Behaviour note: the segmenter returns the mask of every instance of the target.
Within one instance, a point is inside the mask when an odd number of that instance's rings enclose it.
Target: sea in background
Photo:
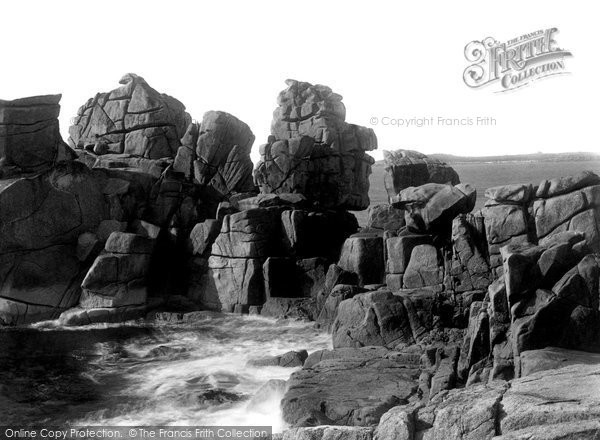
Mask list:
[[[495,186],[516,183],[532,183],[537,186],[542,180],[571,175],[587,170],[600,174],[600,160],[544,161],[501,161],[463,162],[449,163],[459,175],[461,182],[473,185],[477,191],[477,203],[475,209],[483,207],[486,199],[484,195],[486,189]],[[383,203],[388,203],[387,193],[384,186],[384,180],[385,170],[383,161],[378,161],[373,165],[370,180],[370,187],[369,194],[372,205]],[[367,219],[367,210],[359,212],[354,212],[361,226],[365,226]]]
[[[181,323],[140,323],[95,325],[77,328],[63,328],[55,321],[42,322],[23,328],[0,329],[0,425],[271,425],[276,433],[284,428],[280,412],[281,390],[275,390],[253,401],[261,387],[270,379],[286,380],[295,369],[276,367],[255,367],[246,364],[250,359],[281,354],[290,350],[306,349],[310,352],[331,347],[331,336],[315,329],[312,323],[305,323],[198,311],[197,320]],[[473,184],[478,191],[477,208],[483,206],[485,189],[492,186],[529,182],[537,185],[544,179],[575,174],[583,170],[591,170],[600,173],[600,160],[565,161],[465,162],[451,164],[464,182]],[[379,162],[372,167],[370,195],[372,204],[387,203],[387,195],[383,184],[384,164]],[[356,214],[364,226],[366,210]]]

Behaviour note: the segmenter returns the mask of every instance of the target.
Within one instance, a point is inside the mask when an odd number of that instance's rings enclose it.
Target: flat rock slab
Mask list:
[[[542,428],[554,424],[600,420],[600,364],[590,365],[580,365],[567,366],[558,370],[548,371],[541,371],[524,378],[514,381],[501,402],[503,411],[506,415],[500,419],[500,429],[503,434],[537,426]]]
[[[396,353],[384,347],[380,346],[367,346],[369,347],[353,348],[339,348],[332,350],[319,350],[310,354],[303,365],[307,368],[310,368],[320,362],[325,360],[340,359],[346,361],[350,360],[355,361],[365,361],[370,359],[387,357],[391,353]]]
[[[301,367],[309,355],[306,350],[301,350],[299,351],[290,351],[281,355],[261,357],[261,358],[250,359],[247,364],[247,366],[260,367],[275,366],[291,368],[297,367]]]
[[[423,440],[497,440],[520,439],[537,440],[598,439],[600,434],[600,364],[574,364],[555,370],[541,371],[511,382],[493,381],[486,385],[480,385],[438,394],[427,406],[419,408],[415,415],[414,432],[408,434]]]
[[[581,364],[600,365],[600,353],[590,353],[581,351],[552,347],[542,349],[525,351],[520,355],[521,365],[521,376],[525,377],[537,372],[547,370],[555,370],[572,365]],[[597,391],[600,393],[600,389]]]
[[[275,434],[274,439],[283,440],[372,440],[373,436],[373,427],[357,427],[335,426],[319,426],[317,427],[312,427],[294,428],[287,430],[279,436]]]
[[[360,359],[348,357],[333,359],[324,359],[311,367],[295,372],[288,381],[288,389],[282,401],[282,412],[284,421],[295,427],[321,425],[369,426],[377,423],[380,417],[392,407],[408,403],[410,398],[416,394],[418,386],[417,382],[420,371],[416,368],[407,368],[401,360],[377,357],[369,359]]]
[[[373,436],[373,427],[358,427],[336,426],[319,426],[315,427],[293,428],[286,431],[280,435],[275,434],[273,439],[284,440],[372,440]]]

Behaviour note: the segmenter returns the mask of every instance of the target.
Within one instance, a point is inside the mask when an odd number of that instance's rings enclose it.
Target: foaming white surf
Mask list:
[[[151,336],[136,337],[120,344],[100,343],[95,346],[96,359],[90,363],[89,370],[84,373],[95,382],[106,386],[106,401],[100,408],[73,422],[78,425],[252,425],[272,426],[274,432],[280,432],[284,427],[280,411],[280,403],[283,391],[275,388],[257,404],[250,404],[249,400],[261,386],[271,379],[287,380],[295,369],[278,367],[258,367],[246,366],[251,358],[282,354],[287,351],[305,349],[310,352],[331,347],[331,336],[314,329],[312,323],[278,322],[266,318],[229,315],[216,315],[192,324],[157,325]]]

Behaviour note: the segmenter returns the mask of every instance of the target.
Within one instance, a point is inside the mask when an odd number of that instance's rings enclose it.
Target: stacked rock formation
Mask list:
[[[359,438],[490,438],[505,433],[511,436],[540,434],[547,420],[535,407],[556,402],[548,388],[544,388],[530,405],[519,397],[519,390],[534,389],[517,378],[534,374],[531,380],[545,387],[551,386],[538,371],[565,366],[565,373],[557,373],[558,388],[567,387],[569,373],[588,378],[594,373],[581,364],[595,363],[600,352],[600,273],[598,197],[600,178],[589,171],[578,175],[544,181],[539,185],[510,185],[487,189],[488,201],[483,209],[473,213],[476,193],[468,184],[425,184],[405,188],[393,197],[394,204],[373,208],[369,228],[346,239],[339,261],[330,267],[318,302],[322,305],[317,322],[331,331],[334,350],[311,354],[300,372],[292,374],[282,404],[284,419],[293,426],[350,425],[358,428],[330,428],[329,435],[355,435]],[[596,401],[584,393],[576,400],[584,406],[567,408],[569,416],[556,422],[557,438],[597,433],[600,426],[586,422],[592,418],[587,407]],[[301,428],[288,431],[292,437],[321,432]],[[374,400],[371,389],[396,390],[391,397],[382,390]],[[350,389],[339,384],[352,382],[366,385]],[[468,385],[465,391],[447,392],[453,387]],[[496,410],[499,400],[505,405],[503,413]],[[371,365],[384,374],[372,376]],[[397,219],[404,213],[404,227]],[[514,381],[511,388],[501,381]]]
[[[219,211],[228,208],[228,213],[215,220],[209,220],[197,226],[195,241],[202,243],[194,253],[200,258],[199,266],[205,266],[209,268],[198,284],[190,287],[192,297],[196,297],[204,307],[218,310],[248,312],[251,308],[255,313],[263,306],[262,315],[287,316],[303,313],[309,318],[314,319],[316,298],[324,282],[328,265],[337,259],[343,241],[358,228],[355,217],[344,211],[315,211],[306,208],[309,203],[304,197],[297,194],[280,195],[261,195],[237,202],[237,207],[220,205]]]
[[[60,318],[67,325],[128,319],[181,295],[178,303],[230,311],[262,311],[266,315],[318,317],[317,303],[325,284],[328,266],[337,260],[344,240],[358,229],[355,217],[343,209],[368,207],[368,176],[372,159],[364,153],[377,145],[372,130],[345,123],[345,111],[340,97],[326,87],[294,82],[281,94],[273,128],[273,145],[301,145],[307,149],[295,157],[304,165],[293,164],[279,185],[269,186],[276,174],[260,172],[272,166],[283,166],[282,158],[275,154],[279,147],[263,149],[271,159],[261,162],[255,175],[264,193],[257,195],[249,154],[255,137],[246,124],[226,112],[207,112],[200,124],[193,123],[180,102],[151,88],[142,77],[127,73],[116,90],[96,95],[80,108],[69,131],[72,150],[59,138],[57,117],[59,96],[40,97],[2,103],[1,160],[2,244],[2,321],[15,324],[55,316],[76,305]],[[287,185],[303,178],[305,185]]]
[[[227,197],[235,193],[255,192],[252,174],[253,165],[249,155],[255,137],[247,125],[230,114],[223,112],[210,111],[205,114],[201,124],[193,123],[189,126],[175,157],[174,170],[180,172],[200,185],[209,186],[215,189],[221,195]]]
[[[384,150],[385,172],[384,184],[391,202],[394,197],[404,189],[423,185],[427,183],[448,184],[457,185],[460,181],[459,177],[455,170],[444,162],[437,159],[428,157],[421,153],[411,150],[402,150],[386,151]]]
[[[59,95],[0,101],[0,325],[14,325],[58,317],[66,326],[140,318],[152,310],[200,308],[315,320],[332,333],[333,349],[306,354],[262,360],[263,365],[304,365],[289,381],[282,403],[283,418],[295,428],[282,438],[436,438],[589,438],[600,430],[597,395],[600,345],[600,177],[591,172],[530,184],[508,185],[487,189],[485,208],[473,213],[477,193],[448,166],[414,152],[387,153],[390,204],[371,208],[368,228],[358,231],[357,219],[345,209],[364,209],[368,204],[368,175],[372,160],[365,152],[377,146],[373,131],[346,123],[342,98],[326,87],[291,81],[279,98],[269,142],[253,175],[262,193],[256,193],[249,154],[254,137],[246,124],[225,112],[207,112],[200,124],[192,123],[181,103],[150,88],[142,78],[129,73],[118,90],[96,96],[81,108],[70,133],[75,152],[62,141],[58,129]],[[545,369],[557,369],[550,378],[544,375]]]
[[[0,277],[1,283],[0,320],[7,325],[57,317],[67,309],[77,305],[60,319],[66,324],[76,324],[104,321],[117,321],[143,315],[151,304],[165,302],[164,292],[187,293],[185,246],[189,233],[198,222],[215,216],[218,203],[239,190],[253,190],[249,151],[254,137],[244,124],[246,132],[239,132],[230,122],[235,117],[219,113],[217,118],[206,117],[201,140],[194,139],[200,153],[222,178],[206,177],[201,181],[191,179],[172,166],[182,141],[188,142],[191,119],[180,102],[151,88],[141,77],[130,73],[121,80],[122,86],[110,92],[98,94],[81,108],[70,131],[74,152],[61,139],[58,122],[60,94],[0,102]],[[219,191],[229,183],[231,167],[227,160],[217,159],[218,163],[208,156],[224,149],[230,139],[244,148],[234,159],[244,163],[243,185],[236,185],[228,191]],[[149,245],[139,246],[145,239]]]
[[[196,278],[190,287],[190,295],[204,307],[219,310],[259,313],[268,316],[316,319],[322,306],[318,299],[326,288],[328,269],[339,257],[342,244],[358,227],[355,217],[344,209],[365,209],[368,205],[368,177],[373,159],[364,152],[376,148],[376,139],[372,130],[346,123],[344,106],[340,97],[327,87],[289,80],[287,89],[280,93],[268,145],[261,146],[261,160],[254,171],[254,178],[260,189],[260,195],[251,197],[243,193],[220,205],[216,218],[197,225],[194,248],[196,273],[206,268],[206,273]],[[240,152],[247,150],[248,130],[236,120],[216,113],[208,115],[199,127],[191,127],[188,133],[198,133],[197,141],[184,142],[176,161],[185,164],[180,167],[197,180],[209,180],[216,176],[221,183],[222,193],[249,191],[253,189],[246,178],[247,163],[239,159]],[[224,145],[214,151],[203,147],[204,138],[217,139]],[[226,138],[219,132],[222,126],[232,130],[232,136]],[[205,166],[208,161],[218,165],[219,169]],[[196,143],[195,152],[187,146]]]
[[[598,306],[598,284],[600,276],[600,256],[592,253],[586,242],[585,235],[578,232],[562,232],[540,245],[510,245],[502,248],[503,276],[494,282],[483,302],[472,303],[471,317],[459,366],[461,374],[472,382],[498,378],[510,379],[521,375],[520,355],[525,351],[553,346],[590,351],[600,351],[600,312]]]
[[[286,80],[288,88],[279,94],[278,107],[274,113],[268,143],[260,147],[261,159],[254,172],[255,180],[263,193],[299,193],[304,195],[316,206],[327,209],[339,209],[362,210],[369,206],[368,192],[371,167],[374,161],[366,152],[378,148],[374,130],[345,122],[346,111],[341,96],[333,92],[329,87],[291,80]]]
[[[122,86],[108,93],[99,93],[80,108],[69,131],[70,136],[69,141],[73,148],[92,152],[98,156],[114,154],[125,155],[122,159],[126,157],[136,157],[150,159],[173,158],[176,153],[186,129],[192,120],[186,112],[183,104],[170,96],[162,94],[151,88],[143,78],[135,74],[128,73],[119,81]]]
[[[180,102],[151,88],[141,77],[129,73],[121,81],[123,86],[108,93],[98,95],[81,109],[75,125],[70,130],[73,144],[80,149],[80,159],[96,170],[114,175],[112,185],[119,195],[111,197],[110,213],[116,212],[118,223],[106,233],[104,251],[97,257],[82,283],[82,293],[78,308],[60,318],[67,324],[121,320],[144,314],[149,307],[172,301],[174,296],[189,307],[199,307],[183,297],[188,294],[189,284],[196,285],[207,271],[206,262],[197,256],[209,249],[220,230],[222,218],[216,220],[219,203],[234,198],[242,199],[256,194],[252,178],[252,163],[249,156],[254,137],[247,125],[228,113],[211,111],[205,114],[201,124],[193,123]],[[101,123],[100,114],[112,111],[110,120],[125,128],[116,135],[111,124],[108,130]],[[103,144],[112,141],[107,150]],[[227,274],[234,283],[234,274]],[[90,139],[98,139],[93,146]],[[117,100],[122,105],[114,107]]]

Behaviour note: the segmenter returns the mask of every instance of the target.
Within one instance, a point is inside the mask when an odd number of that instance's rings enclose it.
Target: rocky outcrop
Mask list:
[[[361,293],[351,290],[348,298],[343,300],[339,303],[332,327],[333,347],[347,347],[382,346],[392,349],[409,345],[419,342],[426,342],[430,331],[441,325],[443,320],[449,327],[449,317],[445,316],[444,309],[449,305],[444,305],[444,299],[432,290],[424,289],[403,290],[393,293],[386,286],[377,290]],[[335,288],[330,297],[336,292]],[[333,314],[328,310],[329,315]]]
[[[525,377],[541,371],[556,370],[564,367],[578,365],[600,365],[600,353],[592,353],[574,350],[570,350],[556,347],[550,347],[542,349],[523,351],[520,356],[521,360],[521,376]]]
[[[136,319],[157,308],[188,311],[202,308],[283,318],[311,319],[331,331],[334,350],[314,353],[294,352],[250,361],[249,367],[304,367],[291,377],[282,404],[285,421],[298,428],[319,424],[363,426],[367,429],[324,428],[292,431],[301,436],[376,438],[516,438],[541,435],[550,438],[586,437],[597,428],[596,370],[600,345],[600,177],[591,172],[530,184],[517,184],[488,188],[485,208],[473,214],[477,192],[446,165],[411,151],[386,155],[390,204],[371,208],[368,228],[357,233],[357,219],[345,209],[366,209],[371,158],[365,153],[377,146],[372,130],[346,123],[342,99],[327,87],[294,81],[280,94],[268,143],[261,148],[261,161],[253,172],[249,154],[255,137],[246,124],[226,112],[207,112],[201,123],[192,123],[181,103],[150,88],[142,78],[126,74],[119,89],[95,97],[82,107],[69,133],[78,157],[63,143],[58,130],[58,95],[0,102],[0,324],[20,324],[56,317],[63,326]],[[177,312],[151,315],[159,321],[192,322],[195,317]],[[239,395],[201,395],[202,402],[236,399]],[[465,384],[466,390],[449,391]]]
[[[351,235],[344,243],[337,265],[343,270],[356,274],[358,278],[358,283],[362,286],[366,284],[378,284],[383,282],[384,274],[384,262],[383,239],[380,233],[359,233]]]
[[[412,250],[410,260],[403,277],[403,281],[404,287],[409,289],[430,286],[440,285],[443,280],[443,273],[440,269],[440,267],[437,249],[433,246],[428,244],[423,244],[417,246]]]
[[[418,187],[410,187],[401,191],[393,200],[393,207],[407,210],[406,223],[409,229],[423,233],[431,232],[448,235],[448,226],[457,215],[471,212],[475,206],[476,192],[474,188],[467,184],[459,184],[455,186],[442,184],[429,183]]]
[[[315,427],[306,427],[289,429],[283,432],[281,437],[276,437],[281,440],[338,440],[342,439],[347,440],[373,440],[373,427],[323,426],[317,426]]]
[[[384,413],[394,406],[407,403],[416,395],[417,389],[418,368],[408,368],[403,359],[398,359],[384,351],[375,351],[367,349],[347,350],[332,356],[320,353],[321,360],[314,364],[308,359],[304,368],[292,374],[281,405],[284,422],[294,426],[336,425],[367,426],[376,424]]]
[[[382,291],[370,292],[357,295],[340,303],[332,330],[333,344],[334,348],[341,347],[360,347],[373,345],[394,348],[398,345],[414,343],[414,339],[405,307],[401,298],[388,291]]]
[[[113,232],[106,242],[103,253],[97,257],[82,283],[82,294],[80,300],[80,306],[87,309],[96,308],[119,307],[139,305],[144,305],[147,299],[146,278],[150,264],[150,260],[154,247],[154,240],[131,233]]]
[[[183,173],[186,177],[203,186],[209,186],[223,196],[228,197],[236,193],[245,193],[255,191],[252,174],[253,166],[250,156],[250,151],[255,138],[250,129],[244,122],[225,112],[210,111],[205,114],[200,124],[191,123],[182,139],[182,146],[178,149],[174,164],[174,170]]]
[[[396,208],[388,204],[371,205],[368,210],[368,217],[366,227],[368,229],[376,229],[385,231],[389,231],[397,233],[399,231],[405,226],[404,211]]]
[[[390,202],[394,201],[396,195],[406,188],[413,187],[417,187],[429,183],[458,185],[460,182],[459,176],[454,169],[438,159],[432,158],[412,150],[405,150],[385,151],[384,149],[385,173],[384,183]]]
[[[307,350],[301,350],[299,351],[292,351],[279,355],[252,359],[247,362],[247,366],[257,367],[276,366],[290,368],[301,367],[308,356]]]
[[[409,404],[395,406],[381,416],[380,421],[374,432],[374,439],[410,440],[415,438],[431,440],[452,439],[502,440],[530,438],[554,440],[570,438],[593,439],[600,433],[598,405],[598,395],[594,391],[597,386],[598,365],[575,364],[555,370],[550,375],[545,371],[534,373],[523,379],[514,380],[510,384],[496,381],[489,384],[442,392],[425,404]]]
[[[594,390],[597,385],[598,365],[577,365],[562,368],[549,375],[544,372],[535,373],[525,378],[513,381],[509,387],[500,383],[496,383],[454,391],[418,411],[415,416],[416,435],[421,435],[425,438],[463,439],[467,438],[480,439],[506,439],[529,438],[559,439],[568,438],[592,438],[600,432],[598,405],[598,397]]]
[[[328,288],[319,320],[322,326],[331,329],[334,351],[364,349],[369,346],[401,352],[414,348],[420,355],[417,405],[400,405],[386,417],[372,434],[378,438],[394,435],[409,439],[468,438],[518,438],[522,434],[540,434],[542,415],[534,409],[518,423],[502,425],[505,418],[502,403],[513,389],[503,381],[517,381],[520,376],[542,374],[542,369],[594,363],[596,354],[580,354],[572,350],[600,351],[600,320],[598,288],[600,281],[600,257],[593,253],[598,240],[592,223],[571,223],[582,211],[595,218],[597,177],[590,172],[545,183],[537,187],[527,184],[491,188],[485,193],[489,200],[481,211],[470,213],[475,203],[476,192],[467,185],[428,184],[405,189],[395,196],[396,209],[406,211],[406,226],[387,226],[388,208],[377,208],[382,220],[378,225],[376,214],[370,228],[348,239],[336,268],[355,275],[357,281]],[[366,240],[376,241],[380,236],[383,242],[386,286],[363,281],[378,265],[380,251],[370,252]],[[579,414],[580,426],[571,420],[556,419],[556,432],[571,435],[587,435],[595,427]],[[321,353],[307,358],[304,370],[314,369],[347,356]],[[315,403],[303,410],[314,417],[300,424],[338,424],[331,416],[324,417]],[[307,370],[302,392],[308,395],[323,386]],[[369,356],[355,358],[363,364],[381,356],[369,349]],[[519,418],[516,403],[507,417]],[[447,391],[464,384],[468,389],[459,392]],[[360,402],[364,395],[359,391],[353,398]],[[547,353],[547,346],[558,347]]]
[[[149,293],[156,297],[186,293],[188,280],[200,277],[206,270],[210,249],[223,220],[206,221],[215,218],[219,201],[253,188],[249,152],[254,137],[247,126],[232,116],[219,112],[208,112],[196,137],[186,132],[191,120],[180,102],[153,89],[140,77],[129,73],[122,80],[122,87],[96,96],[82,107],[70,130],[72,144],[77,150],[78,156],[61,140],[58,128],[59,95],[0,102],[0,258],[2,321],[11,324],[56,317],[74,305],[80,308],[62,320],[71,324],[114,320],[144,313]],[[125,250],[108,251],[96,258],[113,232],[138,234],[156,243],[156,256]],[[173,165],[182,137],[195,145],[196,161],[204,161],[201,182],[175,169]],[[245,183],[237,185],[231,172],[235,162],[243,163]],[[152,291],[137,286],[146,275]],[[193,241],[188,237],[197,224],[206,224],[206,228],[196,227]]]
[[[483,217],[470,214],[464,214],[456,217],[452,223],[452,255],[449,270],[445,280],[451,290],[458,292],[462,292],[483,289],[487,289],[493,278],[488,257],[488,251],[486,243]]]
[[[590,172],[584,172],[579,175],[547,181],[541,183],[536,194],[539,198],[533,202],[533,213],[536,235],[542,244],[555,235],[565,231],[578,231],[584,233],[588,246],[596,252],[600,252],[600,234],[598,225],[600,224],[600,177]]]
[[[501,249],[503,258],[503,276],[489,287],[486,301],[472,305],[468,334],[471,338],[470,347],[460,355],[465,357],[465,371],[470,368],[469,376],[477,375],[487,368],[491,378],[500,375],[503,379],[521,375],[520,354],[525,351],[551,346],[600,352],[599,338],[600,334],[600,313],[598,309],[598,286],[600,278],[599,257],[579,251],[586,236],[567,232],[555,236],[553,241],[542,245],[505,246]]]
[[[336,284],[334,288],[328,294],[324,303],[321,308],[316,322],[322,327],[329,331],[337,316],[338,307],[341,302],[347,299],[350,299],[359,294],[367,292],[367,290],[356,285]]]
[[[69,129],[69,142],[73,148],[90,152],[96,156],[111,155],[115,154],[154,160],[174,157],[191,119],[183,104],[174,98],[156,91],[141,77],[130,72],[121,78],[120,87],[107,93],[100,93],[86,102],[78,111],[73,124]]]
[[[58,131],[59,95],[19,99],[14,101],[0,101],[0,324],[18,324],[56,317],[63,311],[77,303],[80,291],[78,287],[95,252],[93,241],[84,252],[86,240],[78,241],[82,235],[95,232],[110,213],[106,197],[107,178],[93,174],[85,165],[67,160],[73,158]]]
[[[12,176],[49,170],[55,163],[72,158],[73,154],[63,141],[59,131],[58,115],[59,117],[61,95],[47,95],[18,99],[10,101],[0,100],[0,179],[6,179]]]
[[[481,212],[484,219],[490,259],[490,264],[493,269],[499,268],[502,264],[502,258],[500,254],[500,248],[507,245],[516,245],[535,241],[531,236],[530,225],[530,217],[526,204],[521,204],[507,203],[491,201],[486,203],[486,207],[483,208]]]
[[[288,88],[279,94],[278,107],[274,113],[268,143],[260,147],[261,158],[254,171],[255,180],[263,193],[301,193],[317,207],[326,208],[361,210],[369,206],[368,188],[369,184],[368,178],[374,161],[366,152],[377,148],[377,141],[373,130],[345,122],[346,111],[341,96],[333,92],[329,87],[291,80],[286,80]]]
[[[342,211],[326,211],[320,212],[296,209],[279,199],[269,206],[253,208],[224,216],[222,227],[212,246],[208,263],[208,270],[202,287],[201,302],[206,307],[219,310],[233,310],[238,305],[243,308],[266,305],[262,312],[284,308],[294,299],[311,299],[316,304],[316,299],[324,285],[326,272],[332,258],[337,258],[345,238],[357,229],[356,219],[350,214]],[[309,314],[314,320],[318,313],[316,309]]]
[[[458,350],[448,347],[444,348],[428,347],[423,350],[390,351],[382,347],[366,347],[317,351],[308,357],[303,369],[293,374],[282,402],[284,420],[298,427],[319,424],[321,429],[336,429],[335,425],[354,426],[376,426],[365,438],[407,440],[418,438],[434,440],[443,439],[493,439],[542,438],[554,440],[566,438],[594,438],[600,431],[597,393],[599,369],[597,355],[554,348],[523,353],[528,366],[527,376],[510,382],[496,381],[449,391],[454,376]],[[307,434],[311,428],[293,428],[283,434],[289,438],[305,438],[291,436]],[[372,376],[370,370],[377,367],[380,375]],[[355,385],[351,387],[340,385],[344,381]]]
[[[385,241],[387,258],[386,261],[386,282],[388,286],[393,289],[400,289],[404,287],[402,280],[410,261],[413,249],[420,245],[430,244],[434,241],[432,236],[423,234],[407,234],[409,233],[394,237],[390,237]]]

